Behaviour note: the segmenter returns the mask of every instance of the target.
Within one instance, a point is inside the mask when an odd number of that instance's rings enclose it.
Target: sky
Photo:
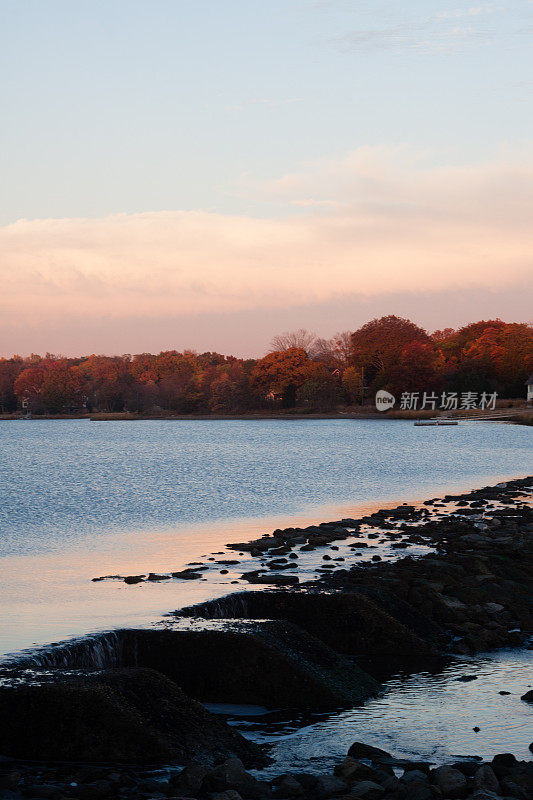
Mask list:
[[[197,0],[0,0],[0,355],[52,352],[67,355],[193,349],[262,356],[275,333],[306,327],[325,337],[388,313],[406,316],[430,330],[496,317],[511,321],[532,321],[533,257],[533,0],[500,0],[479,3],[437,0]]]

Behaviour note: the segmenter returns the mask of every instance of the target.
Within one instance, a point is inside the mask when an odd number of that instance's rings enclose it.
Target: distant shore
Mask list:
[[[435,418],[441,416],[452,417],[460,421],[491,421],[508,422],[529,426],[533,425],[533,408],[511,408],[507,411],[501,408],[491,411],[458,412],[444,414],[428,410],[417,411],[401,410],[385,412],[378,412],[370,406],[355,410],[304,413],[300,411],[252,412],[245,414],[152,414],[143,415],[127,412],[106,412],[79,414],[47,414],[30,416],[30,420],[78,420],[101,421],[225,421],[314,420],[413,420]],[[0,421],[27,420],[23,414],[0,414]]]

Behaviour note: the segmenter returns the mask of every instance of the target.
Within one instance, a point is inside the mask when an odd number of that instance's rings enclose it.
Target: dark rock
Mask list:
[[[359,800],[380,800],[385,793],[384,787],[372,781],[362,781],[351,788],[350,796]]]
[[[474,787],[478,789],[488,790],[497,793],[500,791],[500,787],[498,779],[492,768],[489,764],[484,764],[478,768],[473,777]]]
[[[376,763],[391,761],[394,758],[389,753],[379,748],[371,746],[361,742],[354,742],[349,749],[348,755],[355,759],[365,759],[370,760]]]
[[[177,571],[170,573],[173,578],[185,580],[196,580],[201,578],[202,576],[196,572],[188,569],[184,569],[186,570]]]
[[[98,672],[84,676],[58,675],[53,683],[0,687],[0,750],[17,758],[44,760],[68,760],[124,763],[166,763],[170,760],[197,760],[209,763],[228,755],[239,754],[251,762],[265,762],[261,749],[246,740],[200,704],[186,696],[177,685],[159,673],[145,669],[124,669],[111,672]]]
[[[276,784],[276,796],[283,798],[287,798],[298,797],[304,794],[304,789],[300,782],[292,775],[284,775]]]
[[[141,575],[132,575],[130,576],[126,576],[124,579],[124,583],[129,584],[136,584],[144,581],[145,577]]]
[[[525,694],[521,696],[521,700],[527,703],[533,703],[533,690],[528,690]]]
[[[509,753],[496,754],[492,760],[491,765],[497,777],[500,778],[504,776],[516,765],[517,761],[514,755]]]
[[[201,791],[202,785],[208,774],[208,770],[206,766],[201,764],[190,764],[183,769],[178,775],[171,777],[169,782],[172,789],[182,796],[195,796]]]
[[[449,766],[442,766],[437,768],[430,774],[431,782],[440,789],[444,798],[450,798],[450,800],[462,797],[467,787],[467,780],[463,773]]]
[[[342,794],[346,792],[347,786],[346,782],[334,775],[322,775],[318,777],[314,788],[315,792],[324,797],[329,797]]]

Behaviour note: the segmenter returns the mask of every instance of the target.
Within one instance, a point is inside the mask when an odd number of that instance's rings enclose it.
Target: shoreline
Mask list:
[[[0,668],[0,711],[6,724],[0,734],[0,785],[8,788],[10,800],[31,796],[86,798],[186,797],[197,800],[281,800],[285,798],[383,800],[458,798],[477,800],[511,797],[521,800],[533,791],[533,763],[500,753],[488,760],[469,755],[438,765],[431,761],[399,757],[357,740],[330,774],[295,771],[262,778],[261,768],[269,764],[269,752],[205,709],[208,703],[250,703],[268,708],[291,706],[325,712],[352,706],[380,694],[380,683],[397,670],[410,674],[434,668],[447,657],[529,645],[532,636],[533,478],[527,477],[423,502],[419,508],[405,503],[363,516],[286,529],[238,545],[262,566],[245,577],[248,582],[268,585],[179,610],[148,630],[120,630],[28,651]],[[292,572],[292,555],[331,553],[319,579],[282,588],[271,578]],[[402,557],[356,562],[357,554],[385,537]],[[421,545],[430,547],[429,553],[413,558],[411,548]],[[522,704],[533,701],[524,674]],[[352,551],[352,562],[337,555],[344,544]],[[475,682],[478,675],[460,674],[455,681]],[[127,740],[117,734],[128,729]],[[198,574],[202,563],[190,568]]]
[[[419,488],[406,496],[397,494],[377,500],[362,499],[354,503],[321,504],[304,508],[300,513],[270,514],[256,517],[232,518],[166,527],[161,530],[135,529],[124,539],[113,530],[98,535],[98,549],[86,552],[85,547],[78,546],[66,553],[59,562],[53,550],[31,555],[17,554],[3,557],[1,563],[14,582],[4,613],[13,615],[21,629],[30,624],[30,631],[24,640],[17,632],[14,641],[6,628],[0,650],[0,660],[32,646],[46,647],[49,642],[96,634],[117,628],[147,626],[161,619],[173,602],[186,606],[215,599],[238,588],[229,584],[232,578],[240,578],[239,574],[224,576],[224,584],[213,575],[215,583],[202,581],[163,581],[138,584],[140,591],[133,595],[112,582],[99,583],[99,593],[79,595],[81,605],[77,615],[77,624],[70,628],[63,623],[65,606],[55,609],[55,592],[64,597],[69,609],[79,593],[79,584],[91,587],[90,578],[121,571],[126,575],[144,572],[163,573],[172,565],[174,570],[187,568],[190,562],[198,562],[209,550],[227,552],[217,558],[235,559],[238,553],[227,546],[247,538],[262,536],[265,531],[292,526],[304,527],[318,525],[325,519],[367,516],[383,509],[389,510],[405,502],[422,508],[425,497],[448,494],[462,494],[490,483],[507,482],[525,477],[524,473],[510,476],[504,473]],[[38,594],[39,612],[14,601],[14,591]],[[27,574],[45,576],[46,583],[54,587],[53,598],[49,601],[32,578],[25,578]],[[80,625],[80,615],[85,604],[89,604],[91,620],[98,623],[87,626]],[[35,613],[40,615],[39,629],[47,620],[47,637],[39,637],[39,632],[31,622]],[[239,580],[241,591],[247,591],[249,583]],[[243,568],[254,569],[250,560]],[[368,556],[380,550],[367,549]],[[92,597],[100,599],[95,606]],[[61,613],[61,624],[55,619]],[[313,553],[308,553],[309,565]]]
[[[358,410],[323,412],[253,412],[242,414],[226,414],[214,413],[208,414],[142,415],[126,412],[109,412],[78,414],[46,414],[27,417],[19,413],[13,414],[0,414],[0,421],[52,421],[84,420],[96,422],[129,421],[133,422],[150,421],[264,421],[277,420],[281,421],[302,420],[412,420],[412,421],[437,418],[442,416],[462,422],[472,421],[513,423],[528,426],[533,425],[533,409],[525,407],[516,409],[512,408],[507,412],[500,408],[495,411],[470,413],[458,411],[451,413],[428,411],[406,411],[396,410],[379,412],[371,407],[364,410]]]

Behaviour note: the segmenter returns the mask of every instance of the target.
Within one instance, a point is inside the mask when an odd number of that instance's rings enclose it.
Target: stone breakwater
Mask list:
[[[502,753],[486,764],[474,759],[443,765],[401,760],[357,742],[331,775],[284,774],[266,782],[246,771],[269,763],[268,749],[251,742],[204,707],[203,703],[239,703],[318,710],[348,708],[379,692],[379,682],[398,669],[414,671],[446,659],[450,653],[464,654],[509,645],[527,645],[533,631],[533,511],[530,504],[533,479],[528,478],[412,507],[383,510],[362,519],[282,531],[236,547],[259,561],[257,576],[271,574],[269,560],[316,552],[335,558],[342,540],[353,550],[353,565],[345,556],[312,580],[292,587],[242,592],[175,612],[155,629],[118,631],[31,651],[0,666],[0,797],[16,800],[23,797],[46,798],[193,798],[209,800],[364,798],[390,800],[533,798],[533,764]],[[366,543],[387,538],[405,558],[356,561],[363,547],[352,540],[364,532]],[[430,552],[417,558],[409,554],[409,546],[423,543]],[[523,703],[531,701],[525,675]]]
[[[269,781],[262,780],[245,769],[243,762],[237,757],[226,758],[214,767],[192,762],[180,770],[137,771],[120,764],[94,765],[69,764],[33,765],[4,762],[0,765],[0,796],[6,800],[19,800],[26,798],[97,800],[113,799],[156,800],[187,798],[201,800],[291,800],[295,798],[353,800],[494,800],[501,798],[529,800],[533,797],[533,762],[518,761],[509,753],[498,754],[490,762],[460,761],[436,767],[426,762],[409,762],[395,759],[384,751],[355,741],[344,759],[337,764],[332,774],[285,773]]]

